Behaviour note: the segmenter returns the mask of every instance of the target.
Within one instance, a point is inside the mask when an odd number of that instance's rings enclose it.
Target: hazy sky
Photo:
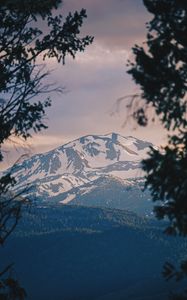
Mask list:
[[[53,61],[47,64],[47,68],[53,71],[48,80],[55,82],[60,86],[65,86],[66,90],[65,94],[56,94],[52,95],[53,103],[52,107],[47,112],[48,117],[46,121],[49,127],[49,129],[28,142],[29,151],[34,152],[46,151],[71,140],[87,134],[103,134],[111,132],[116,132],[125,136],[130,135],[151,141],[157,144],[163,141],[163,134],[161,128],[157,125],[152,125],[147,128],[138,128],[134,129],[135,123],[129,121],[125,127],[122,126],[126,118],[125,108],[127,100],[123,101],[118,113],[110,114],[116,110],[116,100],[121,97],[137,92],[138,88],[132,81],[130,76],[126,73],[127,69],[126,65],[128,59],[132,57],[131,48],[135,43],[140,43],[145,40],[146,32],[145,23],[152,17],[147,12],[141,0],[63,0],[62,14],[84,8],[87,10],[88,17],[82,29],[82,34],[94,35],[94,41],[92,45],[88,47],[84,53],[78,54],[75,60],[67,59],[65,66],[58,65]],[[10,163],[15,157],[8,155],[6,162]]]

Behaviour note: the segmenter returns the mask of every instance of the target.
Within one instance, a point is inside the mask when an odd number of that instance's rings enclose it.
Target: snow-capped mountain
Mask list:
[[[105,135],[88,135],[68,143],[44,154],[38,154],[18,163],[12,167],[11,171],[17,182],[16,189],[23,190],[27,184],[31,186],[29,193],[43,200],[57,199],[63,203],[71,202],[81,190],[87,193],[94,189],[93,183],[101,181],[101,178],[107,178],[107,180],[116,180],[126,185],[132,185],[128,178],[142,177],[142,171],[140,167],[141,160],[146,157],[147,152],[151,144],[133,137],[124,137],[115,133]]]

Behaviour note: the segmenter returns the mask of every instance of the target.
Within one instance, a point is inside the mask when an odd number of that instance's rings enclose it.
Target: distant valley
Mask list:
[[[170,292],[179,289],[180,285],[172,281],[166,282],[161,275],[164,262],[168,261],[177,263],[185,253],[186,245],[185,239],[181,242],[180,238],[167,237],[163,233],[164,224],[146,218],[142,218],[131,212],[123,210],[92,208],[69,205],[65,206],[57,205],[52,207],[33,207],[30,211],[26,210],[16,230],[1,251],[1,256],[4,264],[15,261],[16,277],[26,289],[28,296],[28,300],[118,300],[126,299],[131,300],[167,300]]]

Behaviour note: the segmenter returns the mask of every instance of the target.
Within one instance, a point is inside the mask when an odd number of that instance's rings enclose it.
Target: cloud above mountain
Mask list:
[[[66,16],[69,11],[79,10],[82,8],[86,8],[88,17],[85,21],[81,31],[82,35],[88,34],[94,36],[94,43],[86,49],[86,51],[77,55],[75,61],[68,57],[65,66],[56,64],[53,60],[46,62],[46,68],[52,71],[46,83],[55,82],[58,86],[65,87],[64,94],[51,94],[52,106],[47,112],[46,123],[49,127],[49,129],[32,140],[28,141],[28,148],[32,144],[31,151],[34,152],[45,151],[53,148],[65,141],[69,141],[80,136],[88,134],[105,134],[112,131],[118,132],[124,135],[134,135],[138,137],[152,141],[152,137],[157,137],[159,142],[162,135],[157,124],[145,129],[138,128],[134,131],[135,124],[131,120],[124,129],[122,126],[126,117],[126,111],[125,109],[128,99],[122,102],[119,113],[111,115],[115,110],[116,100],[121,97],[138,92],[138,88],[132,81],[130,76],[126,73],[127,69],[127,60],[132,58],[131,49],[135,43],[140,43],[145,40],[146,29],[144,24],[151,18],[143,5],[142,1],[138,0],[64,0],[63,5],[59,8],[59,12]],[[11,154],[9,157],[9,162],[14,161],[16,156]]]

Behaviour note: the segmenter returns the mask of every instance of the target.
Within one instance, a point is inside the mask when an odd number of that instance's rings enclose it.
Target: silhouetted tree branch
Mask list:
[[[151,105],[154,109],[162,124],[171,133],[168,137],[168,145],[161,150],[150,149],[149,158],[143,161],[143,168],[146,173],[146,187],[150,188],[152,195],[153,201],[161,200],[162,204],[155,207],[156,216],[160,219],[167,218],[170,224],[166,230],[167,234],[177,234],[187,237],[187,2],[182,0],[144,0],[144,4],[147,9],[153,16],[152,20],[147,24],[147,40],[144,47],[136,45],[133,49],[135,60],[134,62],[129,62],[129,69],[128,73],[131,74],[135,82],[140,86],[141,98],[147,105]],[[170,264],[166,264],[164,275],[168,278],[185,278],[187,274],[187,264],[185,259],[181,264],[178,271]],[[140,125],[148,125],[149,116],[143,106],[139,111],[135,111],[134,117]],[[187,299],[186,295],[178,297],[174,299]]]
[[[44,68],[43,64],[37,62],[53,58],[59,63],[65,64],[65,58],[69,55],[75,58],[77,51],[84,51],[85,47],[92,43],[93,37],[90,36],[80,37],[80,29],[86,16],[86,12],[83,8],[80,12],[70,13],[64,18],[53,11],[58,8],[62,0],[0,0],[0,161],[3,161],[3,155],[2,146],[10,137],[20,137],[26,140],[33,132],[37,132],[48,127],[44,122],[45,110],[52,104],[49,96],[43,101],[41,95],[54,91],[62,91],[49,84],[44,84],[43,82],[49,74]],[[7,238],[14,230],[21,216],[23,204],[27,203],[27,200],[22,198],[20,193],[16,193],[15,189],[16,181],[11,175],[11,168],[10,173],[2,176],[0,179],[0,245],[3,245]],[[11,270],[11,265],[6,267],[0,274],[0,299],[24,299],[26,295],[24,290],[12,276],[4,277]],[[45,30],[45,34],[38,26],[42,23]]]

